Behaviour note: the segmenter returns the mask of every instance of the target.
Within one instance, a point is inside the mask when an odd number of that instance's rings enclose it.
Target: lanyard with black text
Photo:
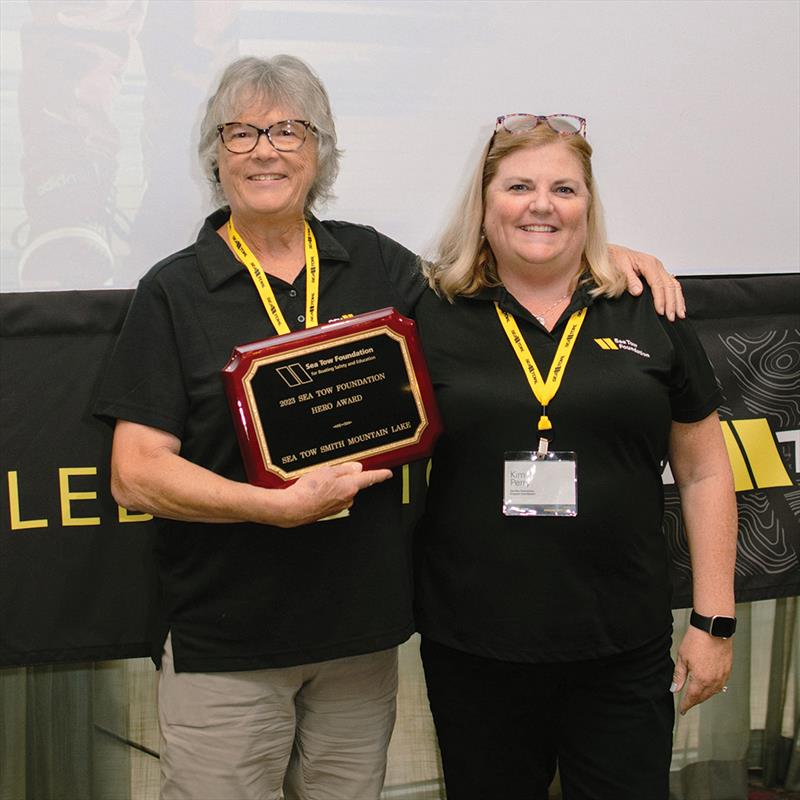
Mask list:
[[[290,333],[290,329],[283,316],[267,277],[256,256],[252,253],[236,230],[231,215],[227,224],[227,230],[230,243],[235,252],[248,271],[258,291],[266,311],[277,333],[282,334]],[[304,241],[306,276],[306,303],[305,328],[314,328],[318,323],[319,265],[318,252],[314,235],[308,222],[304,220]]]
[[[547,407],[558,391],[569,359],[587,311],[585,307],[573,313],[562,336],[546,379],[543,378],[524,339],[518,329],[513,315],[501,309],[495,301],[495,309],[510,343],[523,369],[533,394],[542,406],[542,411],[537,427],[541,435],[552,429],[552,424],[547,414]],[[538,454],[543,455],[547,453],[548,441],[546,436],[540,436]]]

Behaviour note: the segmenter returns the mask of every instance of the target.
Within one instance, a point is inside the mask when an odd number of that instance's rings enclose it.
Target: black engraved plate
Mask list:
[[[237,348],[225,372],[226,384],[250,481],[265,486],[282,485],[316,466],[358,459],[367,467],[395,465],[428,455],[440,430],[439,418],[413,322],[388,309]]]

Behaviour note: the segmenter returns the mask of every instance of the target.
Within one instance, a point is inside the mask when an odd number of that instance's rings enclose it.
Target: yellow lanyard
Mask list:
[[[525,341],[517,328],[514,316],[501,309],[495,301],[495,308],[504,330],[524,371],[533,394],[542,406],[542,412],[537,426],[540,432],[553,429],[547,414],[547,407],[559,389],[567,364],[585,317],[587,308],[585,307],[573,313],[562,336],[546,379],[544,380]]]
[[[278,305],[276,297],[258,260],[245,243],[236,230],[231,215],[227,224],[227,230],[230,243],[238,257],[247,269],[258,291],[269,318],[278,334],[290,333],[290,329]],[[318,324],[319,262],[318,253],[314,235],[307,221],[304,221],[304,240],[306,275],[306,303],[305,328],[312,328]]]

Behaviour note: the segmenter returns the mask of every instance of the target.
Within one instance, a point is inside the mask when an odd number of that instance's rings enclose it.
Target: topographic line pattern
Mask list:
[[[800,426],[800,329],[788,326],[776,330],[716,333],[715,362],[723,384],[726,401],[717,409],[721,419],[732,420],[766,417],[773,432],[797,430]],[[796,486],[741,491],[737,494],[738,512],[738,545],[735,578],[738,597],[765,586],[796,585],[800,567],[800,489],[797,485],[797,468],[793,446],[776,442],[777,451]],[[675,487],[665,487],[665,506],[663,530],[672,564],[673,589],[677,606],[691,603],[691,560],[681,514],[680,497]],[[752,468],[758,455],[742,451],[744,458]]]
[[[774,507],[767,495],[761,492],[749,492],[738,495],[739,527],[736,570],[737,576],[765,574],[773,575],[787,572],[797,568],[799,564],[798,555],[787,539],[787,533],[781,521],[776,515]]]
[[[727,362],[738,385],[738,391],[747,410],[755,416],[764,416],[770,419],[774,429],[779,430],[790,428],[800,420],[800,329],[790,329],[781,331],[766,331],[759,335],[727,334],[719,337],[728,353]]]

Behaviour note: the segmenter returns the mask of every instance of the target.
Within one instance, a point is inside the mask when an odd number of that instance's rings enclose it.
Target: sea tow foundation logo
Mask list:
[[[276,371],[287,385],[292,389],[300,385],[311,383],[312,379],[304,367],[299,362],[294,364],[286,365],[276,368]]]
[[[774,435],[766,418],[721,421],[722,431],[733,473],[735,491],[740,492],[773,488],[792,487],[794,483],[779,451],[777,442],[794,443],[794,472],[800,474],[800,431],[784,431]],[[674,484],[674,479],[668,464],[662,476],[664,484]]]
[[[595,343],[603,350],[621,350],[631,352],[645,358],[651,358],[650,354],[644,351],[634,342],[628,339],[624,339],[613,337],[594,338]]]

